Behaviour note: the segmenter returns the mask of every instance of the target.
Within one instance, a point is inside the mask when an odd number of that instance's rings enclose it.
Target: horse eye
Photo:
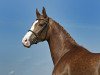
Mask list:
[[[39,24],[39,26],[43,26],[45,24]]]

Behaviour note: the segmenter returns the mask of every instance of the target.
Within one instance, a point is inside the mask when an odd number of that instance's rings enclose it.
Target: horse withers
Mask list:
[[[58,23],[49,17],[47,16],[45,8],[43,7],[42,13],[41,15],[37,9],[36,8],[36,13],[37,17],[36,21],[32,24],[32,26],[28,31],[22,40],[23,45],[28,48],[32,47],[31,46],[31,45],[36,44],[39,42],[43,41],[47,41],[49,45],[50,50],[52,59],[54,64],[54,69],[52,73],[52,75],[100,75],[100,53],[94,53],[90,52],[85,48],[76,43],[76,42],[64,28]]]

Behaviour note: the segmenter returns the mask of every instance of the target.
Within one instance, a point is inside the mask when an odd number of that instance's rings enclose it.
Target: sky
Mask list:
[[[34,21],[35,21],[36,17],[36,8],[38,8],[41,13],[43,5],[46,9],[47,13],[47,15],[62,25],[70,34],[77,42],[77,43],[86,48],[90,51],[93,52],[97,53],[100,52],[100,0],[0,0],[0,75],[50,75],[52,74],[53,66],[53,65],[48,44],[46,41],[44,42],[39,43],[36,45],[31,46],[31,48],[26,48],[23,46],[21,41],[23,37],[27,31],[31,26]]]

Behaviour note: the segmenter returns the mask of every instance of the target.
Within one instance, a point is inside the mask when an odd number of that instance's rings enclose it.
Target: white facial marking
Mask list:
[[[37,19],[33,24],[30,30],[32,30],[33,31],[37,22],[39,21]]]
[[[30,46],[30,41],[29,40],[32,34],[33,33],[29,31],[29,33],[28,31],[22,40],[22,43],[26,46]],[[37,19],[33,24],[31,28],[29,29],[33,31],[35,26],[38,21]]]

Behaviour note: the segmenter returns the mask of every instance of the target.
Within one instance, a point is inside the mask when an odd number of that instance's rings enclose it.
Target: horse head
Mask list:
[[[22,40],[23,45],[28,48],[33,44],[37,44],[39,42],[46,40],[47,34],[49,23],[49,17],[47,16],[45,8],[43,6],[42,14],[39,13],[38,9],[36,9],[36,14],[37,18],[35,22],[33,23],[31,27],[26,34]]]

